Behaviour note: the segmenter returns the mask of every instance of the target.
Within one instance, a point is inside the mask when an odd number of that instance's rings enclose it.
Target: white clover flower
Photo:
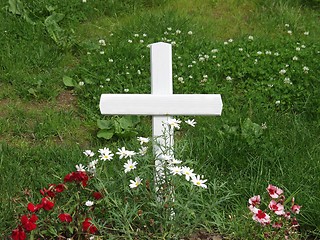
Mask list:
[[[188,31],[188,35],[192,35],[194,33],[192,31]]]
[[[265,122],[261,124],[261,128],[265,130],[266,128],[267,130],[267,126],[266,122]]]
[[[134,34],[134,37],[139,37],[139,34]]]
[[[106,46],[106,43],[104,39],[101,39],[98,41],[101,46]]]
[[[146,35],[144,32],[143,37],[147,37],[147,33]]]
[[[208,75],[203,75],[203,78],[208,78]]]
[[[191,64],[186,67],[191,68],[194,66]]]
[[[308,73],[309,69],[306,65],[305,67],[304,65],[303,70],[305,73]]]
[[[84,86],[84,82],[82,81],[80,81],[79,84],[79,86]]]
[[[209,55],[204,55],[204,57],[205,59],[209,59]]]
[[[141,70],[137,70],[137,74],[140,75],[141,75]]]
[[[280,54],[277,52],[274,53],[275,56],[279,56]]]
[[[250,40],[253,40],[254,39],[253,36],[249,35],[251,36],[248,36],[249,41]]]
[[[181,30],[177,29],[176,32],[176,34],[180,34],[181,32]]]
[[[139,175],[138,177],[135,177],[135,180],[130,180],[130,183],[132,183],[128,186],[131,188],[136,188],[141,184],[143,179],[140,179]]]
[[[267,55],[271,55],[272,53],[272,52],[268,50],[264,53]]]
[[[290,25],[289,24],[285,24],[285,27],[289,27]]]
[[[216,49],[212,49],[211,51],[212,53],[216,53],[220,50]]]
[[[192,64],[196,64],[196,61],[192,61]]]
[[[85,205],[89,207],[93,206],[94,204],[94,202],[89,200],[85,202]]]
[[[180,126],[181,120],[176,119],[174,118],[170,118],[169,120],[164,123],[166,124],[173,128],[180,129]]]
[[[86,150],[82,153],[86,156],[89,157],[93,157],[94,156],[94,152],[93,152],[90,150]]]
[[[224,45],[228,45],[228,42],[226,41],[225,40]]]
[[[106,53],[103,51],[98,52],[102,55]]]
[[[124,92],[129,92],[129,90],[130,89],[126,88],[125,87]]]
[[[85,171],[85,166],[84,166],[81,164],[75,166],[78,172],[79,171]]]
[[[113,61],[114,63],[114,60],[110,58],[107,60],[112,63]]]
[[[292,83],[289,77],[286,77],[283,82],[286,84],[288,84],[292,85]]]
[[[91,52],[87,52],[87,55],[91,55]]]
[[[284,69],[282,69],[278,72],[282,75],[284,75],[286,72],[286,70]]]
[[[148,147],[144,146],[142,146],[138,151],[139,155],[143,156],[147,153]]]
[[[293,61],[297,61],[298,59],[297,55],[296,57],[295,55],[292,59]]]
[[[183,82],[183,77],[178,77],[178,81]]]
[[[86,0],[82,0],[83,4],[84,3],[88,2]]]
[[[199,57],[199,61],[201,62],[205,61],[205,58],[203,57]]]
[[[301,48],[306,48],[306,46],[305,45],[301,45]]]
[[[307,35],[305,36],[309,35],[309,33],[307,30],[305,33],[304,31],[304,35]]]
[[[110,82],[111,79],[110,78],[106,78],[105,81]]]
[[[296,47],[296,51],[300,51],[302,49],[300,47]]]
[[[190,74],[189,79],[193,79],[193,76],[191,75]]]
[[[190,167],[183,166],[181,169],[182,174],[186,175],[185,176],[185,179],[188,181],[190,181],[191,178],[195,177],[195,174],[192,172],[195,170],[188,168]]]
[[[120,150],[118,147],[118,152],[115,153],[118,155],[119,155],[119,159],[126,158],[130,157],[128,158],[130,158],[136,154],[134,151],[130,151],[125,149],[125,147],[122,147]]]
[[[149,138],[141,137],[137,137],[137,140],[140,141],[140,145],[142,145],[149,142],[151,140]]]
[[[238,48],[238,49],[241,53],[243,50],[243,48]]]
[[[126,173],[132,171],[130,170],[136,169],[136,165],[139,164],[135,161],[136,162],[132,162],[132,159],[129,159],[124,165],[125,170],[123,171]]]
[[[110,34],[109,36],[113,36],[115,34],[111,33]]]
[[[198,176],[193,176],[191,179],[192,183],[197,186],[204,188],[207,188],[207,185],[204,183],[208,181],[206,179],[202,180],[204,179],[201,179],[200,175],[196,175]]]
[[[233,42],[233,39],[228,39],[228,42],[231,43]]]
[[[173,29],[171,27],[167,27],[167,30],[170,31]]]
[[[174,175],[182,175],[182,168],[178,166],[172,166],[174,167],[170,167],[168,168],[171,174]]]
[[[134,42],[130,39],[129,38],[128,43],[131,43]]]
[[[98,151],[100,154],[99,158],[104,161],[108,160],[108,161],[112,160],[114,155],[109,149],[110,148],[102,148],[104,149],[99,149]]]
[[[282,102],[279,100],[278,100],[274,103],[277,105],[278,105]]]
[[[258,55],[262,55],[262,52],[260,51],[257,52]]]
[[[196,123],[197,122],[193,119],[191,120],[189,119],[184,122],[193,127],[195,127]]]
[[[292,35],[292,31],[290,30],[289,30],[286,32],[290,35]]]
[[[226,78],[227,81],[232,81],[232,77],[228,76]]]

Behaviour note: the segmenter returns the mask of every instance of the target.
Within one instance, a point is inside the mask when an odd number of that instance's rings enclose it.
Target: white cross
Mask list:
[[[162,123],[168,121],[174,115],[221,115],[222,109],[222,102],[220,94],[173,94],[172,71],[172,53],[171,44],[159,42],[151,45],[151,94],[102,94],[100,101],[100,110],[102,114],[109,115],[151,115],[153,123],[152,132],[153,130],[153,138],[158,140],[153,145],[154,153],[156,157],[155,165],[156,171],[156,186],[159,184],[161,176],[163,176],[163,163],[160,157],[164,154],[160,146],[166,145],[166,149],[173,149],[173,131]],[[173,156],[172,150],[169,154]]]

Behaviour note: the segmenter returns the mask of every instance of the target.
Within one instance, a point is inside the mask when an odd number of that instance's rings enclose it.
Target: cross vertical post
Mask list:
[[[172,68],[172,48],[170,44],[164,43],[156,43],[151,45],[151,50],[150,54],[151,62],[151,95],[173,95]],[[153,149],[155,157],[155,181],[156,191],[159,191],[160,185],[164,183],[164,161],[163,155],[169,156],[173,158],[173,130],[164,125],[163,123],[166,122],[172,118],[171,116],[152,116],[153,134],[153,140],[155,141],[153,145]],[[164,152],[165,148],[168,152]]]

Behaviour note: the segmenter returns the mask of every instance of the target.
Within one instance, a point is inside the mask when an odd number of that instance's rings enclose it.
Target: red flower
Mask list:
[[[99,230],[90,222],[91,218],[86,218],[82,225],[84,233],[85,232],[89,232],[90,234],[94,234]]]
[[[104,197],[103,196],[100,192],[93,192],[93,194],[92,194],[95,199],[98,200]]]
[[[88,176],[85,171],[76,171],[78,172],[73,172],[66,175],[64,179],[64,182],[71,182],[75,181],[79,183],[81,182],[82,186],[85,187],[87,186],[88,178],[89,180]]]
[[[70,214],[66,213],[63,213],[58,216],[61,222],[70,222],[68,223],[72,222],[72,216]]]
[[[28,203],[27,208],[30,212],[34,213],[35,212],[42,208],[42,205],[41,204],[35,205],[32,203]]]
[[[74,179],[74,173],[73,172],[68,174],[64,177],[64,182],[72,182]]]
[[[63,184],[59,184],[55,187],[55,191],[58,193],[60,193],[64,191],[65,189],[65,185]]]
[[[43,197],[41,201],[43,209],[47,211],[51,210],[54,206],[54,203],[50,201],[47,197]]]
[[[37,225],[35,223],[38,219],[38,217],[34,214],[33,214],[30,219],[25,215],[24,214],[21,218],[21,222],[23,226],[26,231],[31,231],[35,229],[36,229]]]
[[[26,239],[26,235],[24,231],[20,225],[18,228],[13,230],[12,233],[11,237],[12,237],[13,240],[24,240]]]

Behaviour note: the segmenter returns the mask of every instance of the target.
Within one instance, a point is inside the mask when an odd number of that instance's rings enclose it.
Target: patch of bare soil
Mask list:
[[[57,107],[62,109],[75,107],[76,105],[76,97],[73,92],[74,91],[62,91],[58,96],[56,100],[57,100]]]
[[[228,238],[224,238],[222,235],[215,233],[210,233],[206,231],[199,231],[195,233],[188,237],[180,239],[181,240],[221,240],[226,239]]]

